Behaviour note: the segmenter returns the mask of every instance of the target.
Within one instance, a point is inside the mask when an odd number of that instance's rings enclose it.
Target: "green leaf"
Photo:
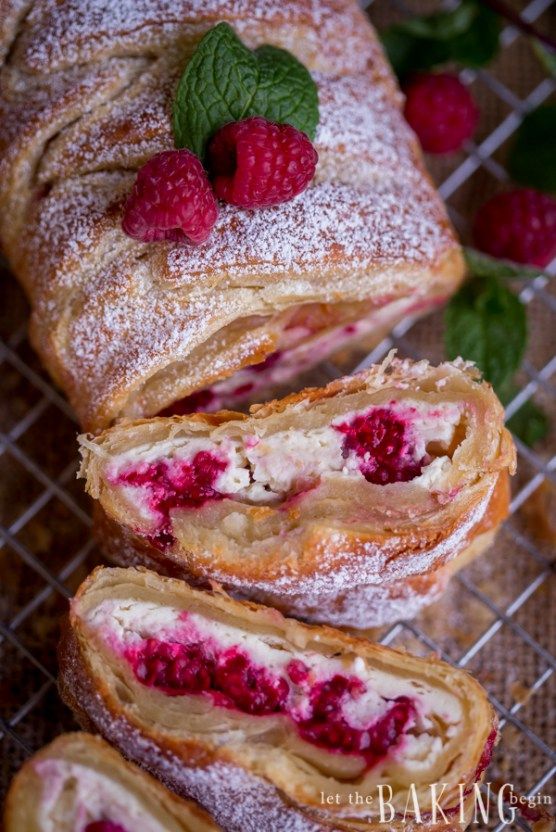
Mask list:
[[[306,67],[285,50],[266,44],[254,51],[260,65],[259,82],[251,109],[253,114],[263,115],[273,121],[291,124],[304,132],[313,140],[319,119],[317,87]]]
[[[402,77],[411,71],[427,69],[450,62],[455,62],[465,66],[476,67],[482,66],[494,57],[499,45],[500,19],[494,12],[475,0],[464,0],[456,8],[448,12],[442,12],[427,16],[415,17],[386,29],[382,35],[382,41],[389,58],[398,76]]]
[[[548,417],[532,399],[528,399],[513,415],[507,422],[507,427],[528,446],[532,446],[544,438],[548,432],[550,423]],[[502,403],[506,406],[514,399],[519,392],[519,388],[512,378],[496,391]]]
[[[509,380],[521,364],[527,340],[527,330],[525,309],[519,298],[494,277],[472,279],[466,282],[450,302],[445,313],[446,334],[445,340],[448,357],[452,360],[458,356],[474,361],[494,387],[499,389]]]
[[[391,27],[381,34],[382,43],[391,64],[397,76],[401,79],[413,70],[425,70],[445,62],[449,59],[449,50],[446,46],[445,42],[419,39],[408,33],[401,27]]]
[[[479,68],[490,62],[499,51],[500,19],[492,10],[480,4],[472,25],[463,33],[452,41],[450,45],[450,59],[455,62],[464,66],[474,68]]]
[[[467,31],[473,22],[477,11],[476,4],[473,0],[464,0],[456,8],[450,11],[442,11],[426,16],[417,16],[410,19],[402,25],[406,32],[420,38],[428,38],[436,40],[449,40]]]
[[[532,446],[545,438],[548,433],[550,424],[547,415],[529,398],[507,422],[507,427],[528,446]]]
[[[317,87],[307,69],[289,52],[270,46],[263,46],[254,52],[245,47],[228,23],[219,23],[204,36],[187,65],[178,85],[173,110],[173,125],[176,147],[187,147],[203,159],[208,140],[224,124],[259,114],[275,122],[287,122],[314,139],[319,117]]]
[[[541,106],[526,116],[517,132],[508,160],[508,169],[511,176],[517,181],[522,184],[552,193],[556,191],[556,104]]]
[[[549,278],[549,274],[533,267],[504,260],[495,258],[467,246],[464,250],[465,258],[469,273],[475,277],[490,277],[506,279],[532,279],[541,276]]]
[[[533,38],[530,41],[532,47],[540,62],[549,76],[555,78],[556,78],[556,52],[548,49],[539,41]]]

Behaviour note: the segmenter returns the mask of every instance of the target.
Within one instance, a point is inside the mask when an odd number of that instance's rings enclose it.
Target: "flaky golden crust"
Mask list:
[[[377,628],[402,618],[407,619],[414,617],[421,609],[436,601],[441,596],[453,574],[476,558],[491,546],[499,526],[508,514],[510,493],[509,476],[507,472],[500,475],[484,516],[470,531],[467,545],[448,563],[426,573],[399,579],[389,583],[354,587],[350,590],[337,593],[323,610],[322,599],[311,605],[304,594],[263,591],[243,591],[232,584],[222,584],[233,597],[248,598],[272,606],[281,612],[311,622],[344,626],[353,617],[352,629]],[[210,577],[189,572],[184,562],[175,558],[108,516],[99,503],[93,506],[94,534],[104,554],[112,564],[124,567],[143,566],[169,577],[181,578],[193,586],[209,588]],[[363,607],[365,611],[363,622],[360,611]]]
[[[207,808],[226,832],[253,832],[264,827],[265,832],[316,832],[333,829],[384,832],[462,828],[448,809],[453,796],[451,781],[457,776],[464,785],[464,814],[469,822],[472,786],[481,779],[491,755],[496,735],[494,713],[481,687],[468,675],[434,659],[418,659],[324,627],[309,627],[281,617],[278,612],[252,604],[235,602],[220,594],[198,593],[179,581],[166,579],[145,570],[97,569],[82,586],[75,597],[60,650],[61,695],[85,725],[91,725],[132,759],[139,762],[178,793],[192,796]],[[468,726],[459,751],[458,774],[445,772],[451,794],[442,805],[448,813],[448,823],[424,815],[421,824],[396,818],[387,825],[332,808],[323,808],[309,787],[316,773],[311,766],[305,766],[302,782],[297,782],[298,775],[283,756],[280,766],[272,766],[272,751],[265,746],[263,768],[255,747],[221,743],[191,732],[183,724],[179,731],[170,732],[163,717],[154,721],[148,714],[146,700],[126,676],[114,685],[119,672],[115,659],[101,652],[86,622],[86,611],[115,593],[131,602],[135,592],[158,603],[205,610],[204,614],[225,621],[229,615],[249,632],[273,632],[296,650],[315,649],[331,655],[354,655],[388,671],[458,692]],[[331,792],[340,783],[327,780]]]
[[[85,429],[97,430],[120,418],[153,415],[184,396],[226,378],[282,348],[291,313],[301,310],[311,321],[326,308],[339,327],[353,324],[354,308],[363,303],[362,326],[378,338],[406,314],[424,314],[452,293],[462,278],[463,261],[446,214],[423,167],[418,145],[400,113],[401,98],[372,28],[354,0],[250,0],[194,2],[190,0],[134,0],[124,7],[95,0],[40,0],[29,10],[27,2],[4,1],[0,48],[9,56],[0,73],[0,236],[5,253],[32,302],[31,338],[46,367],[69,397]],[[136,243],[120,230],[122,203],[132,184],[135,170],[156,152],[172,146],[170,119],[172,93],[185,61],[208,27],[227,19],[250,47],[267,42],[292,50],[312,71],[319,88],[321,122],[315,139],[320,161],[314,185],[292,202],[254,213],[224,206],[210,241],[203,247]],[[329,324],[313,360],[334,350]],[[308,326],[302,343],[311,343],[319,334]]]
[[[27,760],[12,782],[6,798],[4,817],[4,832],[41,832],[45,829],[51,830],[57,765],[62,767],[60,774],[60,796],[64,792],[63,803],[56,812],[56,832],[73,832],[77,818],[86,817],[92,821],[105,819],[94,815],[103,804],[98,782],[89,787],[92,806],[87,805],[87,786],[76,790],[80,795],[76,803],[74,796],[76,778],[99,776],[121,790],[122,797],[127,794],[146,808],[166,832],[218,832],[218,828],[208,815],[194,802],[180,799],[134,764],[125,760],[100,737],[85,733],[73,733],[60,736]],[[129,817],[134,832],[141,832],[137,825],[138,817]],[[69,771],[62,770],[65,765]]]
[[[450,572],[441,570],[473,544],[476,538],[497,528],[508,512],[508,471],[513,472],[515,461],[513,443],[503,424],[503,409],[489,386],[477,380],[472,369],[458,364],[444,364],[438,368],[391,359],[356,376],[335,381],[323,389],[310,389],[252,409],[250,416],[226,413],[139,421],[110,429],[94,440],[84,439],[82,475],[86,477],[88,490],[99,502],[97,533],[110,558],[121,564],[143,564],[202,585],[215,579],[233,594],[273,604],[286,613],[322,623],[367,629],[415,613],[429,598],[437,597]],[[184,435],[198,437],[271,436],[275,432],[313,425],[315,429],[351,411],[361,410],[393,398],[403,402],[456,403],[464,415],[464,437],[455,451],[447,478],[427,487],[405,483],[383,486],[324,473],[317,484],[298,496],[275,503],[240,502],[233,496],[170,514],[173,539],[163,545],[114,481],[111,472],[120,457],[132,462],[138,448],[162,459]],[[238,536],[235,531],[238,515],[242,522]]]

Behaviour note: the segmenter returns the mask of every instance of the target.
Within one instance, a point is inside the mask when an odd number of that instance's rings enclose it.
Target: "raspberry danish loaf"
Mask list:
[[[218,832],[218,827],[197,804],[177,797],[139,768],[125,760],[100,737],[84,733],[74,733],[60,736],[27,761],[12,783],[6,801],[4,821],[4,832]]]
[[[484,691],[470,676],[435,659],[418,659],[327,628],[299,624],[271,609],[190,588],[186,583],[144,570],[97,568],[81,587],[71,605],[70,621],[61,646],[61,692],[83,723],[94,727],[130,758],[144,766],[178,793],[198,800],[227,832],[346,830],[385,829],[376,821],[377,787],[381,783],[395,814],[387,829],[421,829],[408,801],[412,783],[424,829],[465,828],[472,793],[490,759],[496,737],[495,716]],[[446,784],[439,802],[447,821],[431,818],[431,783]],[[355,792],[375,799],[355,804]],[[406,824],[400,818],[407,806]]]
[[[410,615],[439,594],[451,570],[487,544],[508,510],[508,472],[514,470],[514,449],[501,406],[489,384],[481,382],[474,368],[460,361],[434,366],[390,357],[364,372],[251,409],[250,416],[228,412],[161,418],[114,426],[95,438],[82,436],[82,472],[89,492],[98,502],[99,537],[109,557],[122,565],[140,564],[198,583],[216,580],[233,594],[270,604],[288,614],[318,622],[362,628],[377,626]]]
[[[221,0],[131,0],[124,5],[97,0],[4,0],[0,34],[4,63],[0,75],[0,241],[32,304],[31,340],[57,383],[66,391],[85,429],[97,431],[118,419],[152,416],[164,411],[215,410],[261,396],[272,385],[282,383],[343,346],[361,338],[377,340],[403,316],[423,314],[450,296],[461,280],[464,264],[445,211],[424,169],[415,138],[401,116],[401,97],[372,28],[354,0],[242,0],[232,3]],[[219,22],[228,22],[249,49],[268,44],[289,50],[309,69],[318,88],[320,121],[314,138],[319,160],[311,186],[293,200],[255,211],[224,204],[208,241],[198,247],[177,241],[139,242],[122,232],[122,211],[138,170],[153,154],[173,148],[171,110],[178,79],[202,36]]]

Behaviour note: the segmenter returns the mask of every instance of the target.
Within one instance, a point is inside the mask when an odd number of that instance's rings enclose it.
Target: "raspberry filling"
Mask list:
[[[149,507],[159,520],[159,525],[153,538],[153,542],[166,545],[172,542],[170,512],[176,508],[199,507],[209,500],[222,499],[225,495],[215,490],[214,485],[219,476],[226,468],[228,463],[214,454],[207,451],[198,451],[191,460],[172,459],[140,464],[120,473],[115,480],[116,483],[144,489],[145,496]]]
[[[381,760],[398,741],[411,717],[414,709],[408,697],[400,696],[393,700],[390,708],[382,717],[364,729],[352,728],[341,712],[340,705],[345,701],[358,696],[365,692],[365,686],[359,679],[336,674],[331,679],[314,685],[310,693],[310,699],[312,714],[310,718],[298,723],[299,734],[306,740],[322,747],[347,753],[355,753],[363,755],[369,768]]]
[[[253,662],[248,655],[236,646],[221,648],[210,639],[186,644],[149,638],[137,645],[123,651],[139,681],[170,696],[193,694],[209,696],[216,706],[232,709],[254,716],[285,715],[292,721],[303,740],[331,752],[358,755],[364,758],[367,769],[376,764],[398,743],[415,715],[414,705],[406,695],[389,700],[386,712],[366,725],[357,727],[350,725],[342,709],[345,705],[356,700],[366,692],[366,685],[356,676],[337,673],[325,680],[311,681],[309,670],[301,660],[291,660],[284,671],[288,679]],[[290,704],[302,694],[307,705],[302,708]]]
[[[92,822],[86,826],[83,832],[127,832],[124,827],[119,824],[114,823],[108,820],[102,820],[100,821]]]
[[[216,398],[216,394],[207,388],[195,392],[175,402],[168,407],[160,411],[158,415],[162,417],[166,417],[176,415],[185,415],[197,412],[212,410],[215,407],[211,407]]]
[[[368,413],[355,416],[351,421],[334,426],[336,430],[344,435],[343,456],[347,458],[350,452],[354,452],[361,461],[360,470],[367,481],[375,484],[382,485],[398,482],[406,482],[420,475],[426,459],[415,460],[410,426],[407,420],[389,408],[380,407],[374,409]]]

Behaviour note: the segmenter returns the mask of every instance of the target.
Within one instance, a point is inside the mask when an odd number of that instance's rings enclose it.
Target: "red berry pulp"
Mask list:
[[[118,475],[115,483],[147,489],[149,508],[159,516],[159,525],[152,539],[154,543],[165,545],[172,541],[170,514],[175,508],[199,507],[209,500],[222,499],[225,495],[215,490],[214,485],[218,477],[228,466],[226,461],[207,451],[200,451],[190,460],[173,460],[139,464]]]
[[[160,411],[157,415],[163,417],[177,415],[185,415],[206,410],[216,398],[214,394],[208,387],[195,392],[176,401],[166,408]]]
[[[357,753],[364,756],[369,767],[373,765],[386,755],[391,746],[397,742],[414,711],[410,700],[404,696],[397,697],[388,711],[374,723],[364,730],[351,727],[341,712],[340,707],[342,701],[355,698],[365,692],[365,687],[361,681],[355,677],[347,677],[337,674],[330,679],[312,686],[310,697],[312,716],[298,724],[298,730],[303,738],[317,745],[346,753]]]
[[[333,752],[363,755],[368,768],[377,763],[398,742],[414,713],[414,707],[408,697],[401,696],[391,701],[391,706],[380,718],[364,728],[352,728],[342,713],[342,705],[361,696],[367,688],[358,677],[335,674],[328,680],[311,683],[309,668],[301,660],[293,660],[286,666],[286,673],[292,683],[301,687],[309,699],[310,716],[305,710],[303,716],[287,706],[291,685],[286,679],[251,661],[247,655],[237,647],[220,649],[207,640],[185,644],[148,638],[137,648],[128,649],[125,654],[140,682],[172,696],[191,694],[209,695],[215,705],[259,716],[281,714],[289,716],[304,740]]]
[[[139,652],[129,653],[127,658],[132,662],[137,678],[146,685],[159,689],[170,696],[198,693],[211,693],[216,704],[223,707],[234,708],[249,714],[266,715],[279,712],[283,709],[288,692],[288,686],[285,680],[272,677],[265,669],[250,662],[246,655],[234,647],[221,652],[208,650],[202,643],[183,644],[174,642],[164,642],[151,638],[144,642]]]
[[[85,827],[84,832],[126,832],[123,826],[120,825],[107,820],[103,820],[90,823]]]
[[[346,458],[353,451],[361,460],[360,469],[366,480],[372,483],[381,485],[398,482],[407,482],[420,474],[424,463],[423,459],[416,461],[414,457],[414,450],[408,421],[388,408],[378,407],[365,414],[356,415],[351,421],[334,426],[344,436],[343,453]]]
[[[283,350],[276,350],[275,352],[271,353],[262,361],[256,364],[252,365],[248,368],[251,371],[258,373],[264,372],[275,364],[279,361],[283,354]]]

